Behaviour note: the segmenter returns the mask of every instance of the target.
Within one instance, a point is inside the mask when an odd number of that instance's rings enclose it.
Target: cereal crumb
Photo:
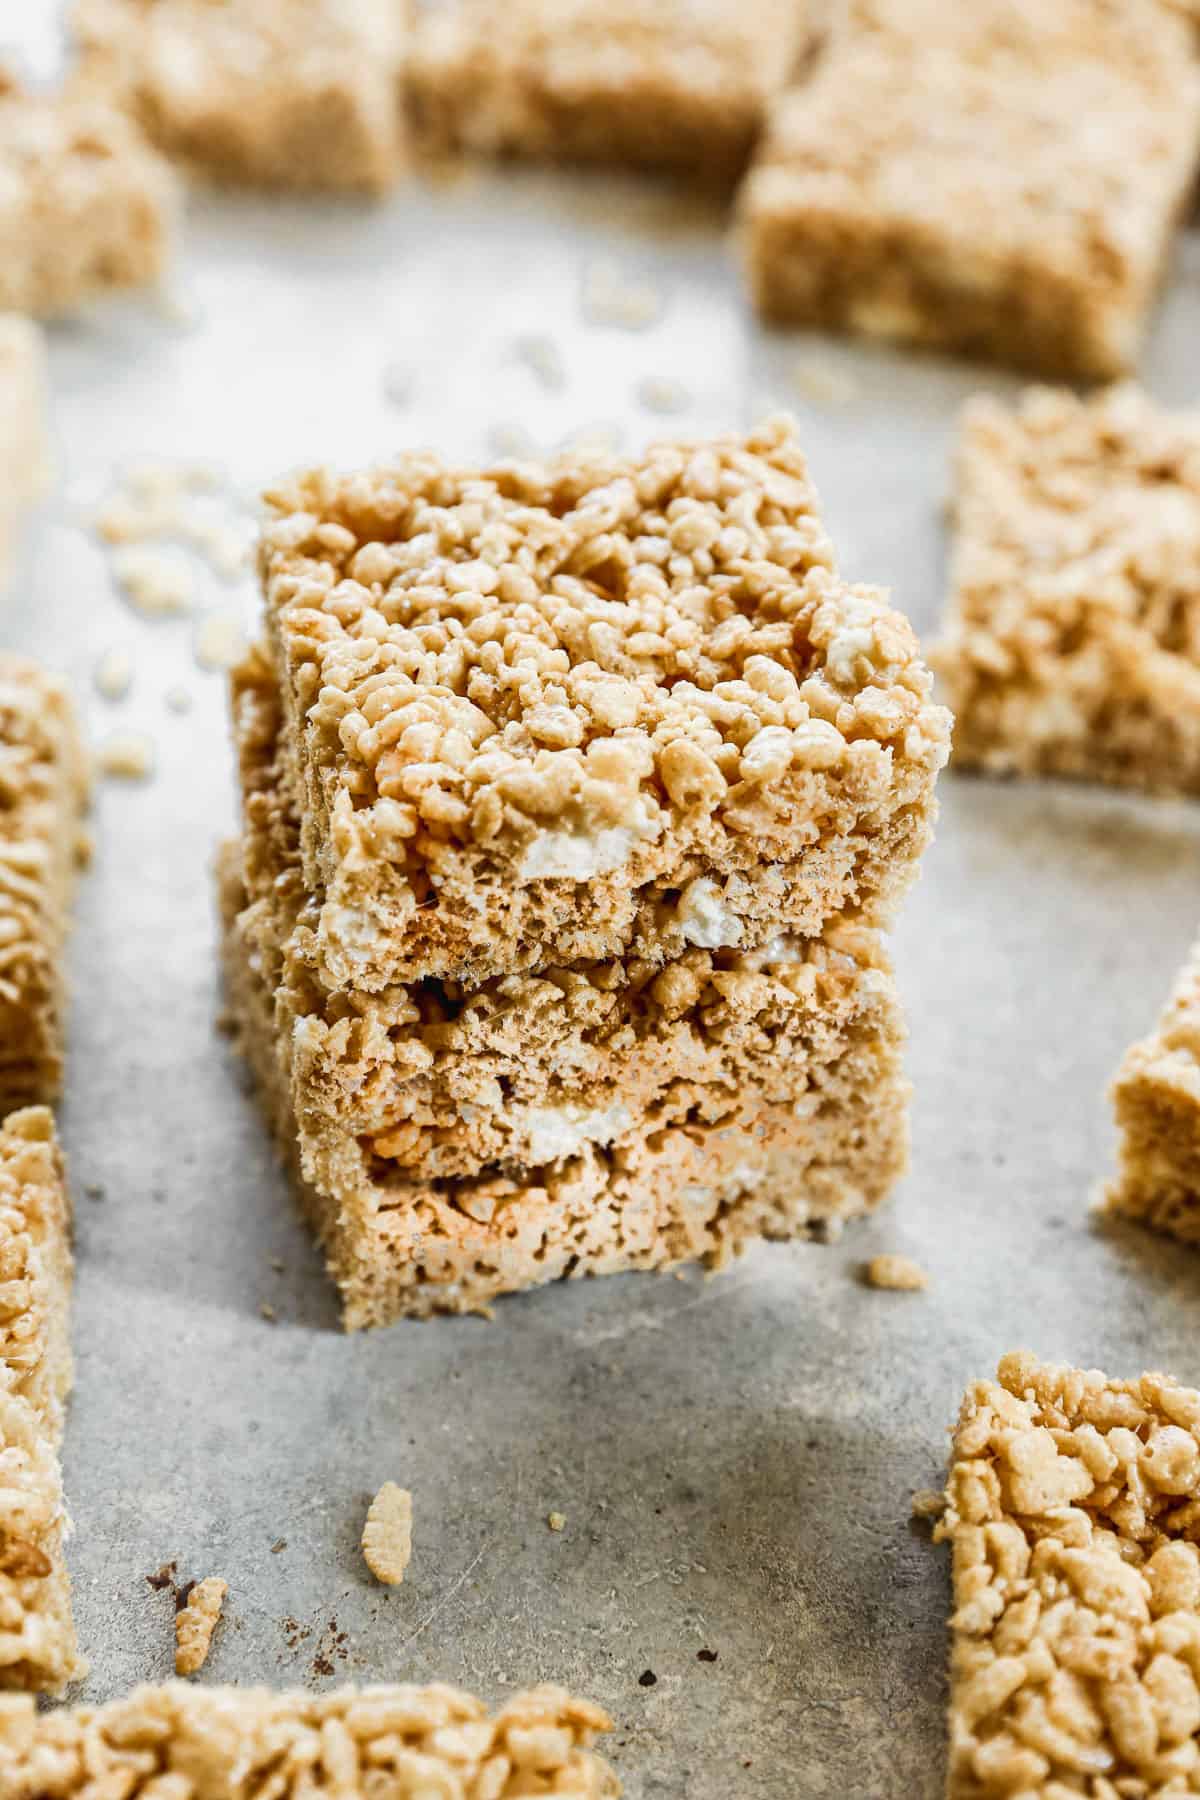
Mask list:
[[[669,377],[647,376],[638,384],[637,397],[640,404],[644,409],[659,414],[675,414],[686,410],[690,402],[690,396],[683,384]]]
[[[647,1669],[638,1677],[638,1683],[640,1687],[648,1688],[657,1685],[658,1678],[652,1670]]]
[[[268,1322],[275,1322],[278,1316],[275,1307],[265,1300],[260,1305],[259,1311],[262,1318]]]
[[[362,1552],[368,1567],[380,1582],[391,1586],[402,1581],[412,1554],[412,1497],[409,1491],[389,1482],[382,1486],[370,1506],[361,1539]]]
[[[204,1666],[228,1589],[227,1581],[216,1577],[209,1577],[192,1586],[186,1603],[176,1618],[175,1671],[177,1675],[192,1675]]]
[[[557,1511],[553,1511],[548,1514],[547,1522],[549,1529],[553,1532],[562,1532],[565,1528],[567,1521],[565,1515]]]
[[[407,406],[412,399],[415,385],[413,370],[404,364],[395,363],[387,366],[383,372],[381,385],[385,399],[391,404],[398,407]]]
[[[278,1555],[285,1551],[288,1547],[286,1539],[280,1538],[273,1543],[270,1548],[271,1555]]]
[[[103,775],[130,780],[147,779],[153,772],[155,760],[153,741],[145,734],[131,731],[113,734],[101,748],[98,754],[98,768]]]
[[[552,338],[542,335],[527,335],[514,340],[513,355],[532,371],[546,390],[561,390],[566,384],[566,372],[561,352]]]
[[[800,395],[816,404],[828,406],[844,405],[854,397],[857,387],[852,377],[817,356],[797,358],[789,372],[791,384]]]
[[[186,566],[175,557],[151,546],[132,544],[115,551],[112,561],[113,571],[118,583],[130,604],[145,617],[167,617],[190,611],[194,598],[193,578]]]
[[[170,711],[177,714],[185,714],[191,711],[193,699],[189,690],[181,685],[174,685],[166,690],[164,697],[165,704]]]
[[[490,454],[506,459],[529,460],[536,456],[536,446],[530,433],[520,424],[500,422],[489,427],[487,434],[487,443]]]
[[[866,1264],[864,1273],[867,1284],[875,1288],[902,1291],[920,1291],[928,1287],[928,1274],[912,1259],[901,1255],[883,1254],[875,1257]]]
[[[933,1489],[920,1489],[913,1492],[911,1503],[911,1514],[915,1519],[930,1520],[940,1518],[945,1510],[946,1503],[945,1496],[941,1491]]]
[[[133,675],[133,661],[127,650],[112,647],[99,657],[95,666],[93,678],[96,689],[103,698],[114,703],[125,698],[130,691]]]
[[[662,310],[661,296],[651,284],[629,278],[614,261],[601,259],[587,265],[583,282],[583,309],[586,317],[593,323],[611,325],[631,330],[643,329],[655,322]]]
[[[229,669],[240,660],[246,649],[246,637],[240,618],[230,613],[214,612],[205,616],[198,625],[195,643],[195,657],[201,667],[211,670]]]

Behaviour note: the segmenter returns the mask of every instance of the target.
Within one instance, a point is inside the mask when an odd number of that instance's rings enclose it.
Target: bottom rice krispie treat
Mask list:
[[[0,1114],[17,1103],[57,1098],[62,1078],[63,961],[70,900],[82,844],[81,821],[87,798],[87,776],[72,703],[64,683],[25,658],[0,650]]]
[[[1131,1046],[1122,1062],[1111,1093],[1122,1138],[1118,1176],[1106,1195],[1107,1208],[1188,1241],[1200,1243],[1200,941],[1195,945],[1153,1034]]]
[[[108,1705],[37,1714],[32,1703],[12,1697],[0,1704],[0,1792],[6,1800],[140,1800],[317,1800],[318,1795],[344,1800],[367,1794],[391,1800],[523,1800],[536,1796],[560,1796],[562,1800],[614,1800],[621,1790],[618,1778],[590,1746],[611,1723],[601,1710],[549,1685],[518,1695],[490,1717],[481,1702],[448,1686],[382,1686],[322,1695],[259,1689],[197,1688],[178,1682],[140,1689]]]
[[[973,401],[964,414],[954,505],[957,538],[946,630],[929,655],[955,713],[954,764],[992,773],[1075,777],[1167,792],[1200,794],[1200,416],[1166,414],[1128,385],[1086,401],[1056,390],[1031,389],[1014,409],[988,397]]]
[[[1158,1373],[1123,1382],[1098,1372],[1041,1364],[1027,1351],[1004,1357],[996,1381],[976,1381],[964,1399],[954,1439],[945,1513],[934,1534],[952,1544],[954,1604],[951,1664],[949,1800],[1071,1800],[1147,1800],[1200,1793],[1200,1401],[1200,1394]]]

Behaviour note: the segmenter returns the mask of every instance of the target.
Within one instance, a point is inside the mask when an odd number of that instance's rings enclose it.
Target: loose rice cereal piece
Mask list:
[[[1098,1371],[1044,1365],[1026,1351],[1002,1359],[996,1380],[973,1383],[964,1400],[954,1438],[944,1517],[933,1534],[952,1545],[954,1602],[951,1663],[949,1800],[1080,1795],[1096,1800],[1196,1792],[1200,1769],[1200,1553],[1193,1538],[1200,1509],[1200,1394],[1159,1373],[1115,1381]]]
[[[392,1585],[401,1583],[411,1558],[413,1505],[411,1493],[389,1481],[378,1491],[371,1504],[363,1530],[361,1544],[364,1558],[371,1571],[381,1583]]]
[[[428,14],[415,35],[407,85],[418,132],[428,148],[573,161],[605,161],[664,168],[725,184],[737,176],[747,159],[770,98],[790,80],[810,35],[805,0],[715,0],[701,8],[685,0],[515,0],[506,10],[503,31],[497,31],[490,0],[450,0]]]
[[[964,413],[954,507],[956,537],[946,629],[930,655],[956,713],[955,765],[1004,774],[1069,776],[1161,791],[1200,794],[1200,415],[1165,414],[1137,389],[1123,385],[1088,401],[1060,391],[1030,389],[1014,409],[988,397],[974,400]]]
[[[865,1277],[868,1284],[874,1288],[901,1291],[921,1291],[927,1288],[929,1279],[925,1270],[911,1258],[894,1254],[881,1254],[870,1260],[865,1267]]]
[[[906,0],[846,0],[816,75],[778,101],[741,199],[751,285],[760,310],[773,321],[846,330],[994,359],[1060,378],[1107,379],[1131,368],[1200,156],[1200,74],[1186,24],[1154,0],[978,0],[962,9]]]
[[[124,731],[111,734],[100,748],[97,757],[97,766],[103,775],[124,780],[145,780],[153,773],[155,764],[155,749],[153,741],[146,732]]]
[[[1200,940],[1196,942],[1154,1032],[1128,1049],[1111,1090],[1118,1124],[1122,1134],[1119,1173],[1106,1195],[1106,1208],[1191,1243],[1200,1243]]]
[[[0,651],[0,1114],[21,1102],[55,1099],[61,1089],[64,961],[69,906],[77,870],[88,783],[73,705],[64,683],[25,658]]]
[[[235,6],[214,6],[210,0],[77,0],[75,24],[83,55],[83,81],[121,95],[156,144],[219,178],[269,187],[383,192],[395,182],[402,162],[397,90],[404,45],[404,7],[395,0],[356,0],[352,7],[328,0],[242,0]]]
[[[216,1577],[208,1577],[193,1585],[184,1607],[176,1614],[175,1627],[176,1634],[175,1671],[178,1676],[190,1675],[200,1671],[207,1659],[213,1635],[221,1616],[222,1606],[228,1591],[227,1581]]]
[[[168,165],[144,143],[133,124],[105,99],[83,92],[52,99],[26,94],[0,70],[0,310],[56,317],[101,293],[157,281],[166,269],[179,204],[176,185]]]
[[[346,1688],[324,1695],[172,1684],[143,1688],[107,1705],[39,1712],[15,1700],[0,1709],[0,1790],[8,1800],[87,1800],[119,1792],[125,1800],[180,1800],[186,1795],[243,1800],[269,1791],[278,1800],[344,1800],[357,1794],[384,1792],[394,1800],[426,1800],[433,1795],[508,1800],[537,1795],[564,1800],[617,1800],[621,1783],[590,1746],[611,1724],[602,1710],[547,1684],[517,1696],[489,1717],[481,1702],[446,1685]]]

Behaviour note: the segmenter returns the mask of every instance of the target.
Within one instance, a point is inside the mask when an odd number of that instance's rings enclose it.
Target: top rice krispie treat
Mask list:
[[[809,35],[809,0],[511,0],[498,31],[492,0],[437,0],[415,35],[408,82],[417,131],[429,147],[569,160],[598,160],[668,168],[725,181],[741,171],[760,128],[768,101],[790,81]]]
[[[932,826],[934,780],[947,755],[948,714],[933,702],[911,626],[877,592],[839,579],[804,460],[785,420],[743,438],[657,446],[637,461],[597,455],[463,472],[420,453],[358,477],[308,471],[274,490],[260,553],[272,653],[282,686],[286,764],[301,815],[304,879],[322,901],[319,943],[324,979],[367,989],[449,973],[467,984],[519,969],[631,953],[658,962],[693,945],[754,947],[783,929],[809,935],[844,908],[882,921],[911,880]]]

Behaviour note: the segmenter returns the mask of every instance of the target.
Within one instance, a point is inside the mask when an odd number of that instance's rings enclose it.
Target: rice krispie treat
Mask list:
[[[1103,380],[1131,367],[1200,156],[1200,77],[1185,21],[1152,0],[1055,0],[987,0],[958,10],[898,0],[853,1],[812,81],[779,100],[742,198],[750,284],[762,313],[777,322],[836,328],[1004,361],[1048,375]]]
[[[415,128],[428,147],[568,160],[609,161],[676,170],[725,182],[740,173],[757,137],[768,101],[793,78],[808,37],[808,0],[605,0],[512,0],[499,31],[490,0],[444,0],[430,9],[416,33],[408,83]]]
[[[72,1216],[63,1163],[51,1113],[42,1106],[10,1113],[0,1126],[0,1291],[5,1299],[0,1312],[0,1388],[26,1401],[42,1424],[49,1441],[56,1445],[61,1437],[63,1405],[72,1383],[72,1363],[68,1330],[68,1313],[73,1273],[71,1242]]]
[[[78,1652],[62,1541],[69,1527],[64,1507],[58,1457],[44,1421],[19,1393],[0,1390],[0,1689],[16,1689],[34,1693],[54,1693],[85,1674],[88,1667]]]
[[[934,1534],[954,1549],[948,1800],[1084,1796],[1095,1800],[1200,1794],[1200,1556],[1195,1539],[1200,1507],[1200,1394],[1156,1373],[1121,1382],[1097,1372],[1046,1366],[1024,1351],[1003,1358],[996,1382],[977,1381],[966,1395],[955,1434],[945,1513]]]
[[[62,1075],[64,949],[70,901],[81,848],[81,821],[87,797],[87,776],[71,700],[64,684],[34,663],[8,652],[0,652],[0,1114],[23,1101],[53,1099],[59,1092]]]
[[[236,6],[213,0],[78,0],[74,21],[82,52],[82,79],[125,100],[155,144],[219,178],[273,187],[381,192],[392,184],[400,170],[400,64],[405,33],[403,0],[270,0],[239,0]]]
[[[992,772],[1072,776],[1164,791],[1200,793],[1200,418],[1163,414],[1133,387],[1120,387],[1087,402],[1064,392],[1032,390],[1013,409],[984,397],[966,409],[959,451],[954,509],[957,538],[946,635],[930,654],[956,713],[955,763]]]
[[[119,1793],[125,1799],[257,1800],[268,1793],[280,1800],[348,1800],[360,1794],[384,1794],[396,1800],[510,1800],[537,1795],[573,1800],[617,1800],[621,1783],[590,1746],[611,1724],[602,1710],[549,1685],[518,1695],[491,1716],[479,1701],[448,1686],[344,1688],[325,1695],[257,1689],[206,1688],[176,1682],[140,1689],[102,1707],[81,1707],[42,1713],[14,1697],[0,1705],[0,1791],[7,1800],[74,1800]]]
[[[699,1086],[704,1114],[682,1118],[671,1086],[635,1121],[611,1098],[604,1122],[559,1105],[556,1117],[524,1120],[522,1150],[546,1159],[530,1166],[493,1164],[464,1179],[417,1175],[420,1156],[403,1130],[371,1138],[316,1110],[298,1119],[296,1095],[311,1100],[312,1076],[297,1067],[296,1041],[310,1027],[296,1016],[243,885],[241,846],[229,845],[220,864],[226,982],[234,1028],[341,1294],[347,1330],[440,1312],[481,1311],[497,1296],[557,1278],[669,1267],[696,1258],[719,1264],[748,1240],[828,1232],[880,1202],[907,1166],[909,1087],[901,1065],[903,1027],[895,990],[874,935],[863,930],[858,958],[849,952],[852,933],[766,975],[711,969],[691,1017],[698,1061],[715,1059],[701,1032],[744,1032],[737,988],[749,987],[765,1021],[791,1007],[797,1016],[789,1043],[797,1062],[786,1091],[780,1067],[743,1089]],[[452,1138],[427,1125],[418,1133],[434,1166],[457,1165]],[[597,1064],[609,1046],[592,1047],[583,1028],[572,1025],[568,1039]],[[360,1030],[351,1005],[344,1020],[348,1037]],[[410,1061],[424,1040],[410,1034]],[[353,1121],[347,1093],[337,1096]]]
[[[98,294],[157,281],[166,269],[177,209],[177,186],[166,162],[146,144],[132,123],[104,98],[82,92],[50,98],[26,94],[0,68],[0,310],[48,316],[66,314]]]
[[[1118,1127],[1122,1133],[1119,1172],[1105,1199],[1108,1208],[1187,1241],[1200,1243],[1200,941],[1195,945],[1153,1034],[1130,1047],[1121,1064],[1112,1093]]]
[[[815,935],[831,915],[855,907],[871,924],[884,921],[910,882],[932,829],[935,778],[947,755],[948,715],[935,704],[912,630],[877,591],[841,581],[791,425],[779,419],[744,438],[656,446],[635,461],[598,453],[464,472],[417,453],[361,476],[302,473],[275,491],[260,551],[271,653],[283,689],[285,769],[300,811],[303,882],[322,902],[314,943],[324,981],[368,991],[440,976],[470,985],[522,969],[631,956],[659,964],[692,946],[753,948],[782,933]]]
[[[39,330],[31,321],[15,315],[0,315],[0,586],[7,576],[16,530],[22,514],[40,492],[47,468],[44,378],[44,350]]]

